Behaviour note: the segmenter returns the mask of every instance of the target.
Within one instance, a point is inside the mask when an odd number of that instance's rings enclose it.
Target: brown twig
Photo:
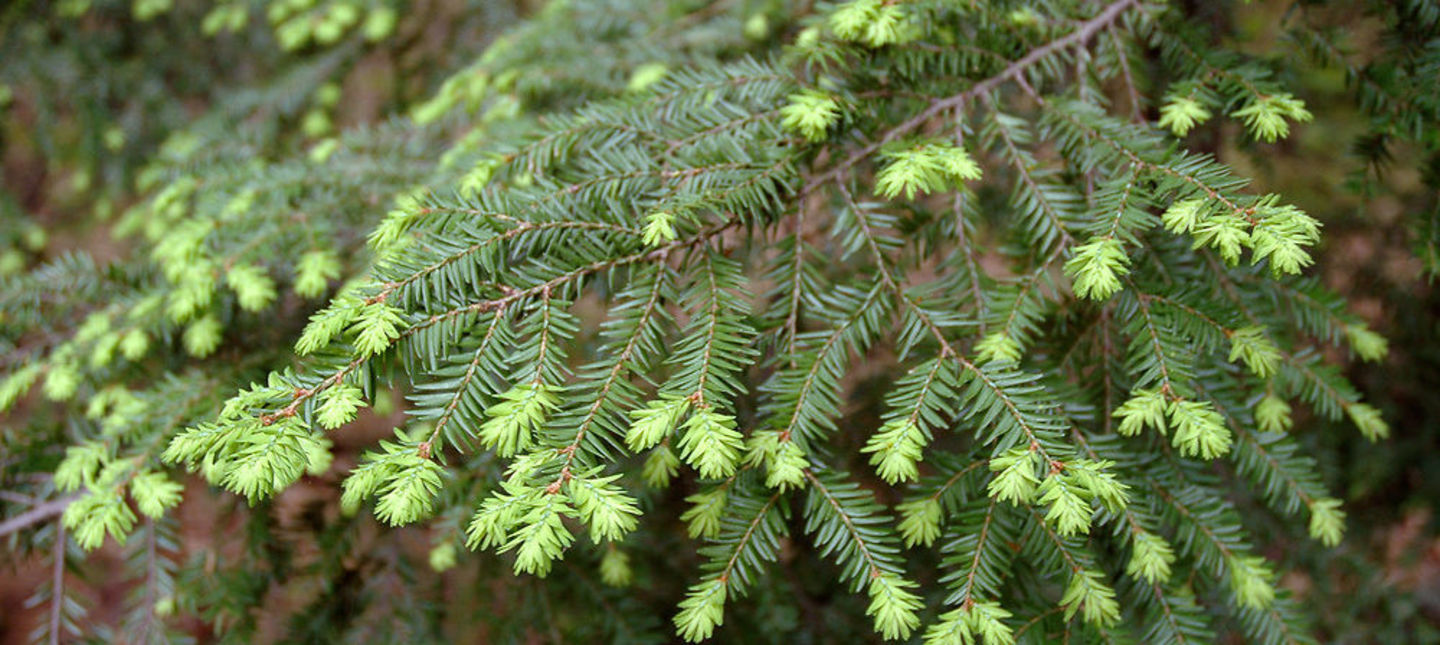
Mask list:
[[[29,510],[14,517],[0,524],[0,538],[30,527],[62,514],[65,510],[78,496],[67,496],[67,497],[37,504]]]

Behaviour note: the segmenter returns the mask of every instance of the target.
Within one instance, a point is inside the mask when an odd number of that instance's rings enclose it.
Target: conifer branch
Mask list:
[[[242,635],[286,628],[291,639],[408,641],[467,628],[499,641],[543,634],[586,642],[726,638],[721,629],[772,628],[786,615],[732,600],[825,593],[827,633],[909,640],[922,625],[927,645],[1053,640],[1304,641],[1308,611],[1275,587],[1281,563],[1265,559],[1298,522],[1320,550],[1344,539],[1345,514],[1307,445],[1288,433],[1316,417],[1348,418],[1372,441],[1389,432],[1380,404],[1366,404],[1345,360],[1382,361],[1390,344],[1311,273],[1325,220],[1251,186],[1241,170],[1186,146],[1224,147],[1236,121],[1261,150],[1312,118],[1334,128],[1330,98],[1307,108],[1293,63],[1238,45],[1234,26],[1198,20],[1195,7],[1129,0],[1006,5],[849,0],[789,7],[721,2],[677,13],[650,0],[579,1],[517,17],[494,3],[464,2],[438,33],[423,7],[400,18],[389,0],[353,7],[265,1],[265,21],[227,2],[203,10],[203,41],[175,30],[183,10],[150,0],[96,13],[80,1],[0,30],[36,26],[52,50],[15,38],[16,70],[0,77],[0,122],[74,191],[0,201],[0,439],[8,509],[0,537],[55,537],[50,640],[128,632],[151,641],[197,625]],[[1358,68],[1310,14],[1289,32],[1321,64],[1351,69],[1361,113],[1374,117],[1360,148],[1373,163],[1390,148],[1430,149],[1419,89],[1425,21],[1377,8],[1386,44]],[[239,552],[185,559],[195,535],[167,518],[189,493],[181,469],[264,506],[222,503],[216,521],[242,530]],[[22,207],[93,211],[127,239],[113,264],[54,254]],[[119,624],[65,596],[68,570],[89,581],[99,567],[134,581]],[[328,436],[370,406],[399,427],[368,450]],[[74,35],[100,28],[140,36],[135,55],[75,56]],[[368,76],[373,53],[404,61],[408,81],[379,96]],[[457,574],[477,589],[526,589],[535,602],[496,604],[452,594]],[[793,574],[818,558],[833,560],[833,580],[795,581],[764,574],[777,561]],[[284,50],[252,56],[243,81],[214,62],[272,40]],[[100,97],[96,113],[73,123],[55,97]],[[72,555],[131,538],[118,567]],[[216,52],[212,61],[157,57],[151,41]],[[418,526],[429,553],[394,547],[402,525]],[[689,561],[699,569],[683,595],[661,581]],[[465,550],[489,550],[512,566],[475,568]],[[61,131],[30,133],[33,114],[51,114]],[[939,573],[906,579],[909,561],[937,563]],[[1284,522],[1285,531],[1257,530],[1255,511]],[[153,120],[110,119],[136,102]],[[358,511],[380,522],[357,543]],[[348,592],[310,598],[315,581]],[[111,79],[100,95],[81,78]]]
[[[1119,19],[1124,12],[1136,4],[1138,0],[1118,0],[1108,5],[1098,14],[1068,34],[1032,50],[997,74],[978,82],[962,93],[933,102],[918,114],[887,130],[876,139],[850,155],[833,167],[808,181],[804,193],[812,188],[836,179],[848,172],[851,167],[868,158],[881,147],[910,133],[940,114],[963,106],[973,99],[991,91],[1008,81],[1019,78],[1028,69],[1052,54],[1087,42],[1097,33]]]

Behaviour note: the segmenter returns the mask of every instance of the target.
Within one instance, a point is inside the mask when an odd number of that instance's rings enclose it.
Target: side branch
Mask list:
[[[1039,47],[1012,63],[999,73],[983,80],[963,92],[932,103],[925,110],[885,132],[880,138],[858,150],[836,166],[808,181],[803,191],[807,193],[814,188],[839,176],[849,168],[869,156],[883,145],[911,132],[941,113],[961,106],[976,97],[989,92],[1006,82],[1016,78],[1043,58],[1070,47],[1084,44],[1102,30],[1110,26],[1128,9],[1135,5],[1138,0],[1119,0],[1108,6],[1095,17],[1081,25],[1073,32]]]
[[[49,501],[38,504],[30,509],[0,524],[0,537],[4,537],[61,515],[78,496],[69,496],[64,498]]]

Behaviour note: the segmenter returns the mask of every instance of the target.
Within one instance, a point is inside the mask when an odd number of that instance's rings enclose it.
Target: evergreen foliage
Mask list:
[[[144,166],[94,168],[137,196],[112,223],[133,251],[109,266],[75,253],[27,268],[45,233],[27,224],[0,234],[0,409],[8,409],[0,486],[64,510],[56,522],[26,522],[4,501],[11,546],[53,551],[58,572],[111,541],[127,549],[143,594],[128,606],[146,641],[182,638],[186,614],[227,640],[257,639],[268,587],[305,576],[325,588],[294,609],[294,639],[443,641],[434,581],[471,561],[472,622],[497,641],[528,637],[629,642],[742,638],[745,624],[796,629],[791,586],[823,585],[831,618],[848,638],[952,643],[1310,641],[1306,615],[1285,592],[1256,527],[1278,518],[1326,549],[1343,541],[1346,511],[1295,431],[1311,415],[1348,422],[1369,441],[1384,440],[1390,427],[1335,365],[1338,355],[1381,361],[1388,343],[1311,276],[1322,223],[1191,144],[1222,127],[1261,147],[1282,142],[1317,116],[1288,88],[1285,65],[1225,49],[1181,7],[1153,0],[990,2],[552,2],[511,26],[507,11],[460,5],[473,21],[450,32],[506,27],[481,53],[423,44],[428,23],[405,2],[332,0],[189,3],[62,0],[33,20],[73,31],[85,20],[143,34],[202,27],[185,45],[267,49],[252,89],[208,87],[209,113],[164,139],[146,130]],[[1351,71],[1378,132],[1437,150],[1434,96],[1384,94],[1440,67],[1440,8],[1418,2],[1375,7],[1427,47]],[[395,80],[389,122],[336,129],[343,80],[368,55],[426,71],[432,87]],[[238,553],[180,551],[186,506],[206,493],[213,486],[242,538]],[[54,612],[37,639],[110,634],[69,597],[60,573],[36,598]],[[276,519],[284,497],[316,484],[336,493],[335,508],[299,530]],[[353,456],[360,417],[396,421],[393,434]],[[7,64],[3,82],[39,96],[44,76]],[[280,548],[296,530],[317,534],[312,553]],[[22,35],[43,27],[9,12],[0,28]],[[1318,49],[1331,41],[1299,21],[1297,31]],[[42,70],[35,37],[17,55]]]

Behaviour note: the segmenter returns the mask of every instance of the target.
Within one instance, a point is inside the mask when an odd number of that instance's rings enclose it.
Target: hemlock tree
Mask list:
[[[203,12],[157,0],[116,7],[102,1],[44,4],[58,30],[88,19],[144,33],[146,22],[237,50],[269,48],[248,88],[208,87],[209,113],[150,147],[144,169],[108,168],[128,206],[112,228],[134,251],[107,268],[79,254],[21,271],[38,229],[16,227],[0,297],[0,409],[16,406],[3,437],[4,527],[12,548],[53,552],[54,579],[35,597],[47,609],[36,638],[181,639],[199,623],[224,640],[526,639],[642,641],[773,638],[921,640],[926,643],[1308,641],[1307,626],[1250,529],[1264,513],[1305,528],[1317,550],[1341,543],[1346,512],[1291,432],[1299,407],[1381,440],[1389,429],[1326,356],[1385,357],[1387,343],[1307,273],[1322,224],[1281,195],[1265,193],[1197,147],[1216,134],[1274,146],[1315,116],[1287,84],[1292,68],[1228,49],[1183,7],[1139,0],[995,2],[552,2],[517,23],[498,10],[470,35],[504,33],[448,77],[427,25],[446,16],[387,2],[219,2]],[[1299,47],[1349,71],[1377,136],[1435,150],[1435,98],[1414,85],[1440,64],[1434,3],[1371,7],[1396,36],[1377,63],[1346,63],[1343,43],[1302,5],[1287,16]],[[124,571],[137,582],[124,624],[107,626],[90,617],[65,572],[111,541],[124,545]],[[344,89],[378,55],[397,69],[385,106],[406,116],[336,133]],[[347,429],[368,405],[396,428],[356,457]],[[209,545],[184,538],[208,507],[221,518]],[[6,86],[37,92],[38,77],[17,71]],[[212,499],[185,472],[228,492]],[[44,39],[14,46],[37,57]]]

